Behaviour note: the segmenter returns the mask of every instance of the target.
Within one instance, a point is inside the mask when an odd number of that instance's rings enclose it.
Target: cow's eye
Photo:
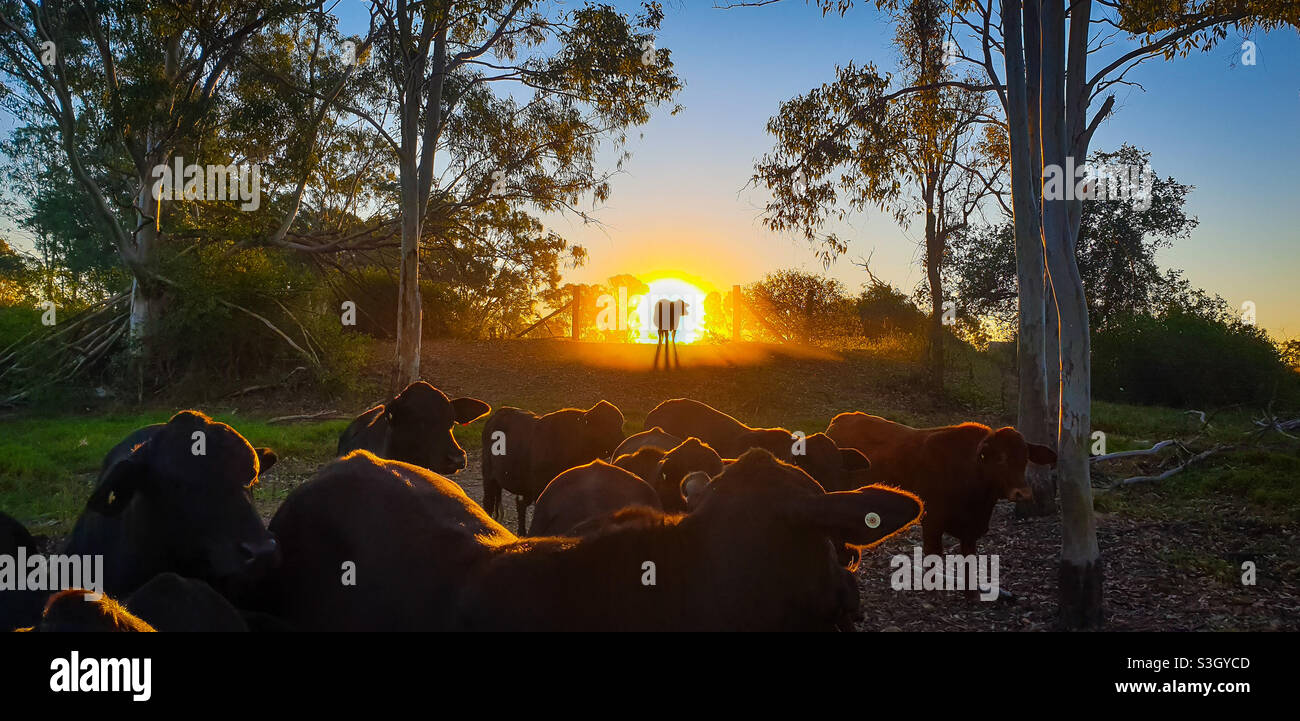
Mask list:
[[[873,529],[879,527],[881,522],[880,516],[874,512],[870,512],[865,517],[865,522],[868,527]]]

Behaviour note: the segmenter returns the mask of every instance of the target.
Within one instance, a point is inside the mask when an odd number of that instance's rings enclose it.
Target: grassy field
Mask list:
[[[998,394],[1009,383],[994,360],[977,354],[955,360],[949,374],[949,398],[938,400],[921,391],[914,366],[894,356],[861,351],[843,354],[765,346],[681,348],[681,371],[649,371],[654,347],[540,341],[467,343],[447,341],[433,344],[425,362],[426,376],[450,394],[474,395],[496,406],[513,405],[543,412],[566,406],[587,406],[604,397],[625,411],[627,432],[640,431],[645,414],[663,399],[687,395],[709,402],[755,425],[779,425],[811,432],[823,429],[837,412],[861,409],[920,426],[979,419],[990,424],[1012,423],[1013,401]],[[147,410],[112,404],[75,413],[21,411],[4,419],[0,443],[0,508],[33,526],[59,532],[78,514],[105,453],[134,428],[163,421],[181,407],[195,407],[236,428],[255,445],[274,448],[281,461],[257,491],[258,502],[272,507],[294,486],[331,458],[345,420],[268,424],[270,417],[322,410],[322,403],[346,416],[361,411],[379,398],[373,381],[369,400],[364,392],[333,402],[295,388],[252,404],[243,399],[178,398],[176,404]],[[1098,511],[1141,508],[1148,513],[1206,498],[1239,498],[1261,516],[1300,519],[1300,445],[1276,435],[1273,443],[1257,444],[1212,458],[1160,486],[1141,486],[1099,493]],[[1179,409],[1129,406],[1098,401],[1093,405],[1094,428],[1106,432],[1107,452],[1146,447],[1159,440],[1197,436],[1200,419]],[[1250,412],[1240,409],[1215,415],[1196,447],[1241,441],[1252,427]],[[459,442],[475,457],[483,421],[454,429]],[[1125,462],[1098,468],[1099,484],[1138,469],[1139,463]],[[382,366],[382,349],[377,353],[375,378]]]
[[[1108,570],[1108,594],[1122,611],[1121,628],[1166,628],[1154,615],[1191,614],[1172,628],[1272,628],[1300,623],[1278,619],[1300,608],[1300,564],[1291,543],[1300,520],[1300,443],[1276,433],[1254,437],[1251,408],[1210,413],[1208,426],[1185,410],[1095,402],[1092,427],[1106,433],[1106,452],[1146,447],[1169,438],[1181,439],[1193,453],[1225,443],[1234,446],[1161,483],[1114,487],[1117,479],[1160,472],[1171,464],[1169,457],[1128,459],[1094,465],[1095,507]],[[686,396],[705,401],[751,424],[817,432],[838,412],[861,409],[918,426],[975,420],[998,426],[1015,422],[1009,370],[987,356],[971,352],[951,359],[947,395],[938,399],[923,391],[915,364],[893,352],[865,350],[842,353],[762,345],[683,347],[678,371],[651,370],[654,347],[538,341],[440,342],[428,344],[423,376],[452,396],[471,395],[498,407],[512,405],[542,412],[609,399],[625,412],[627,433],[640,431],[645,415],[663,399]],[[299,383],[262,394],[234,395],[202,387],[144,409],[109,399],[64,412],[25,410],[0,420],[0,508],[27,524],[35,534],[56,538],[67,533],[83,505],[104,454],[134,428],[165,420],[179,408],[194,407],[234,426],[256,446],[271,446],[280,459],[254,494],[267,519],[284,496],[331,459],[345,420],[270,424],[276,416],[332,411],[349,418],[384,397],[380,391],[387,348],[377,348],[371,371],[350,394]],[[1024,577],[1042,577],[1041,586],[1051,586],[1060,526],[1052,519],[1014,520],[1004,503],[985,543]],[[956,618],[994,628],[1045,627],[1052,596],[1045,592],[1026,616],[979,607],[955,607]],[[1259,559],[1272,585],[1268,601],[1243,613],[1231,604],[1241,600],[1238,567],[1242,558]],[[456,478],[476,500],[482,492],[478,455],[483,420],[454,431],[470,456],[470,467]],[[890,597],[866,599],[890,607],[891,626],[929,628],[934,619]],[[1149,589],[1173,582],[1167,606],[1152,605]],[[1206,605],[1219,609],[1211,614],[1195,610]]]

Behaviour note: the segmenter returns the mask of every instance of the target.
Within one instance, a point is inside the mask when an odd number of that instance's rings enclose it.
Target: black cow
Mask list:
[[[209,585],[201,580],[185,578],[170,572],[157,575],[129,596],[125,602],[126,609],[137,617],[144,620],[158,632],[245,632],[249,629],[239,611]]]
[[[519,534],[525,530],[527,507],[533,503],[548,483],[563,471],[598,459],[608,461],[623,439],[624,416],[613,404],[602,400],[589,409],[565,409],[539,416],[525,410],[509,407],[500,409],[489,418],[483,430],[482,458],[484,495],[483,506],[494,518],[499,516],[502,490],[516,494]]]
[[[451,430],[454,425],[471,423],[492,411],[488,403],[468,397],[449,399],[443,392],[423,380],[410,385],[391,400],[362,413],[341,433],[337,449],[338,455],[342,456],[354,450],[363,449],[382,457],[418,465],[443,474],[455,474],[466,467],[466,454],[456,441]]]
[[[726,468],[713,483],[710,498],[691,515],[664,515],[644,507],[622,510],[600,533],[584,538],[517,538],[487,515],[457,484],[424,469],[358,452],[330,464],[289,495],[270,524],[283,543],[284,557],[267,610],[302,629],[365,630],[767,630],[834,629],[856,613],[857,594],[846,594],[850,575],[836,560],[836,545],[873,546],[918,520],[924,508],[915,496],[882,486],[828,494],[803,471],[756,449]]]
[[[108,453],[92,493],[65,548],[64,554],[104,555],[104,592],[122,598],[161,572],[171,571],[208,581],[228,595],[239,592],[243,582],[273,564],[277,550],[276,540],[266,529],[252,502],[251,490],[261,474],[275,463],[276,455],[267,448],[254,449],[236,430],[195,411],[180,411],[166,423],[149,426],[131,434]]]
[[[658,495],[652,487],[636,475],[620,467],[598,460],[588,464],[569,469],[552,480],[538,497],[529,533],[533,536],[551,536],[570,535],[583,524],[631,506],[641,506],[662,510]]]
[[[45,601],[48,594],[40,591],[0,589],[0,631],[10,631],[19,627],[30,626],[38,622]],[[41,552],[37,542],[21,523],[4,513],[0,513],[0,556],[11,558],[16,565],[20,550],[28,556],[32,556]],[[25,569],[16,569],[15,573],[26,573]]]

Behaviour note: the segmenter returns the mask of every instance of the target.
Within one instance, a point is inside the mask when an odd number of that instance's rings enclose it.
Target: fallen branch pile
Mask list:
[[[51,326],[39,326],[0,351],[0,383],[9,388],[0,400],[0,406],[11,406],[27,398],[38,389],[68,380],[106,356],[113,347],[126,335],[129,325],[130,291],[124,291],[87,308],[70,319]]]

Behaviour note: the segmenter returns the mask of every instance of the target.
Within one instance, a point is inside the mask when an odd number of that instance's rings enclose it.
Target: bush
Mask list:
[[[923,336],[925,332],[927,317],[903,292],[883,283],[873,283],[870,287],[862,291],[856,299],[857,311],[864,335],[870,339],[879,339],[891,335],[914,336]]]
[[[1093,391],[1096,398],[1125,402],[1179,407],[1228,405],[1238,403],[1264,404],[1275,396],[1287,401],[1298,398],[1297,376],[1284,364],[1280,351],[1260,328],[1214,313],[1199,312],[1175,306],[1160,316],[1130,315],[1118,318],[1111,327],[1094,335],[1092,346]]]
[[[768,274],[763,280],[746,287],[745,292],[754,313],[760,314],[786,339],[810,345],[832,346],[845,344],[853,335],[853,309],[851,299],[847,297],[842,284],[837,280],[798,270],[782,270]],[[754,336],[762,340],[773,340],[773,333],[755,320],[745,319],[745,328],[756,329]]]
[[[0,305],[0,349],[7,348],[41,326],[41,310],[33,306],[18,304],[8,306]]]
[[[171,258],[164,266],[164,275],[178,284],[168,290],[163,318],[152,341],[155,352],[154,382],[162,385],[182,377],[244,382],[246,378],[270,375],[281,376],[298,365],[313,368],[320,382],[348,385],[363,363],[365,336],[342,324],[339,308],[317,274],[284,251],[264,248],[238,248],[230,243],[206,243],[191,254]],[[124,352],[114,361],[120,368],[130,361]],[[268,322],[294,342],[296,348],[269,326]]]

